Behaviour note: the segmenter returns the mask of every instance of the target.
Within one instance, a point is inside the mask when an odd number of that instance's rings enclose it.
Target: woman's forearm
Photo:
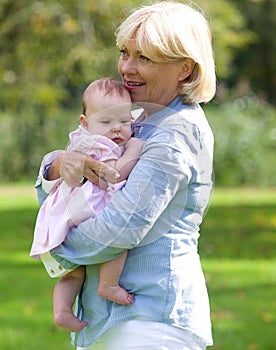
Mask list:
[[[147,244],[161,237],[164,232],[168,232],[170,228],[173,212],[169,217],[164,215],[163,219],[159,220],[159,229],[151,230],[157,220],[162,214],[177,190],[179,183],[185,181],[182,166],[176,166],[177,160],[172,152],[170,156],[164,157],[165,149],[152,145],[148,155],[148,160],[141,158],[137,165],[133,170],[123,190],[118,192],[112,197],[111,201],[102,214],[81,223],[76,227],[70,230],[64,243],[54,250],[55,258],[59,256],[58,261],[63,265],[64,262],[87,265],[106,261],[115,255],[121,252],[125,249],[131,249],[141,244],[142,241]],[[178,215],[177,210],[175,215]]]

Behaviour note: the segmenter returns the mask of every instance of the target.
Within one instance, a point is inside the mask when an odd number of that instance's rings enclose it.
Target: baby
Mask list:
[[[80,127],[69,134],[70,143],[66,150],[83,152],[99,160],[106,162],[121,174],[116,185],[108,184],[108,189],[104,190],[85,179],[81,187],[72,188],[61,179],[59,183],[48,196],[39,211],[36,223],[34,237],[30,255],[37,259],[41,258],[45,265],[49,251],[63,242],[69,229],[90,217],[100,214],[116,191],[124,186],[125,180],[138,160],[143,146],[143,141],[131,137],[131,100],[127,89],[118,81],[108,78],[103,78],[95,81],[88,86],[83,95],[83,112],[80,116]],[[75,299],[81,288],[85,278],[85,269],[83,265],[61,277],[55,287],[53,296],[54,316],[56,324],[68,331],[74,332],[79,331],[87,325],[86,321],[79,320],[72,312]],[[101,264],[100,268],[98,292],[100,296],[120,304],[130,305],[134,300],[134,296],[119,286],[119,280],[128,252],[124,253],[114,260]]]

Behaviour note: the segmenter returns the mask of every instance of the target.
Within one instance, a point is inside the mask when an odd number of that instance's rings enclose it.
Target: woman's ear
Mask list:
[[[181,69],[179,76],[179,81],[183,81],[184,80],[190,76],[194,68],[195,64],[195,63],[191,58],[187,58],[182,62]]]
[[[81,114],[79,118],[80,122],[81,125],[86,128],[88,127],[88,123],[87,118],[84,114]]]

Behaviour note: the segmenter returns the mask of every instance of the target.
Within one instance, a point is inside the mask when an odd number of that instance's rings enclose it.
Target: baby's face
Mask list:
[[[91,114],[89,112],[89,107],[87,112],[88,118],[87,120],[88,124],[88,130],[93,134],[102,135],[112,140],[119,145],[122,145],[127,142],[131,135],[131,100],[127,95],[124,97],[113,95],[107,96],[100,97],[93,103],[94,107]]]

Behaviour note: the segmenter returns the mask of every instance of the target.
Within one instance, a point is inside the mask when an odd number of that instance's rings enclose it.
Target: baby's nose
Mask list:
[[[115,133],[120,131],[120,127],[121,129],[120,125],[116,125],[118,126],[115,126],[110,130]]]

